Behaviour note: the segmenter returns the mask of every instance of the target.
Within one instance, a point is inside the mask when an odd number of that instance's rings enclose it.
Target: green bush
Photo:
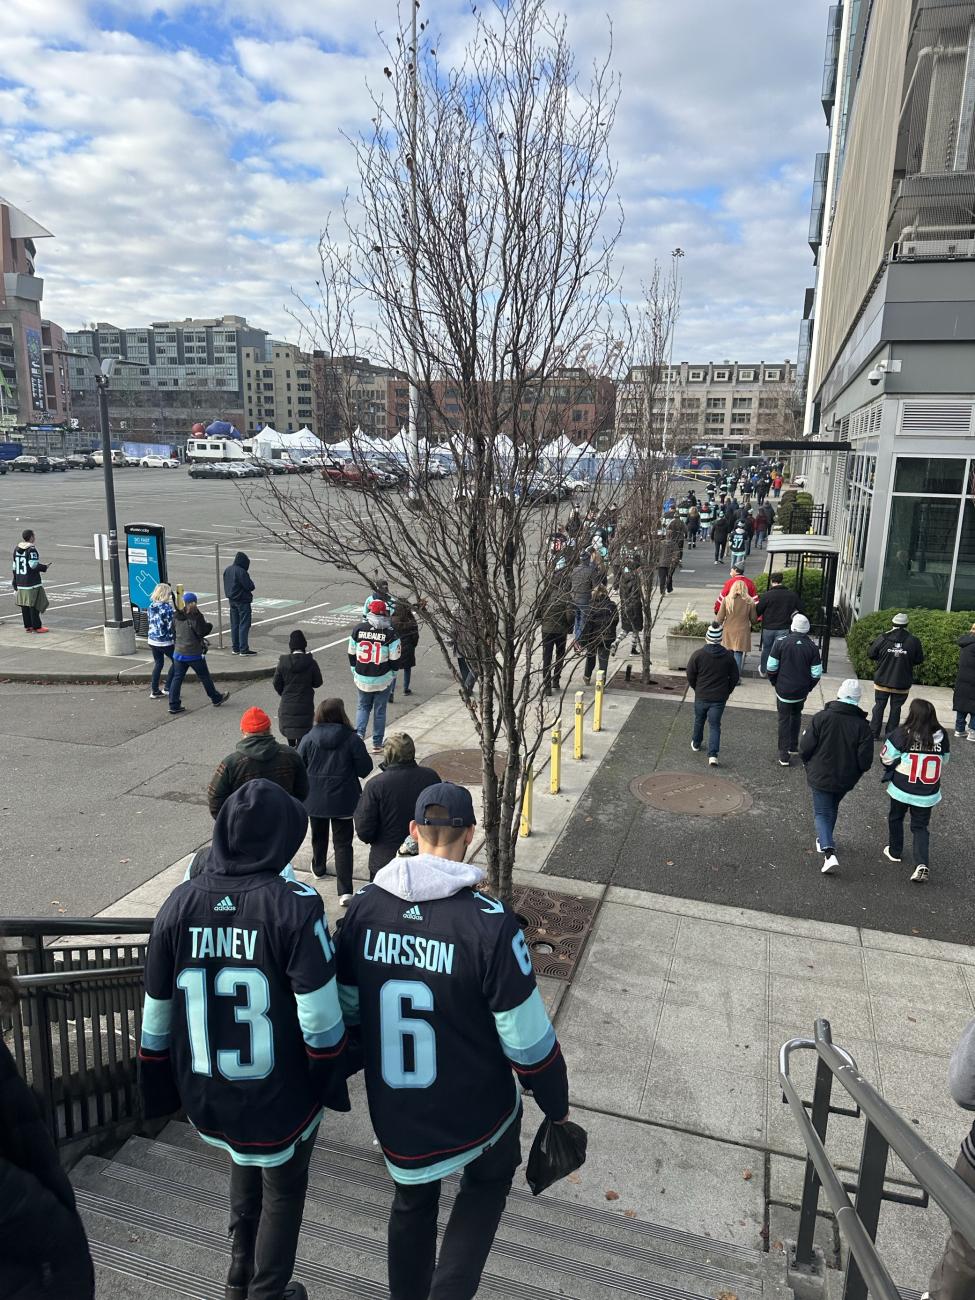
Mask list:
[[[815,610],[821,602],[823,593],[823,575],[821,569],[806,567],[803,572],[802,589],[798,588],[798,569],[787,569],[783,571],[784,585],[797,592],[807,611]],[[764,572],[755,577],[755,584],[759,593],[766,591],[769,585],[769,572]]]
[[[969,631],[975,621],[975,611],[952,612],[919,608],[906,610],[894,608],[869,614],[856,621],[847,637],[848,652],[858,676],[865,679],[872,679],[875,665],[866,653],[876,637],[890,628],[893,614],[905,611],[909,616],[909,629],[921,642],[926,659],[915,671],[915,680],[918,685],[953,687],[957,673],[959,657],[958,638]]]
[[[783,495],[776,516],[776,524],[780,526],[783,532],[789,534],[801,534],[807,532],[811,524],[814,501],[811,494],[805,491],[790,490]]]

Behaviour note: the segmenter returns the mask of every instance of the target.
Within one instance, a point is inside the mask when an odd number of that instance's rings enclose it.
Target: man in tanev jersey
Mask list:
[[[499,901],[477,891],[485,873],[462,861],[474,835],[475,815],[469,791],[452,783],[439,783],[421,792],[410,831],[419,844],[418,856],[395,859],[353,898],[339,936],[337,957],[340,1000],[352,1036],[360,1039],[371,1119],[396,1187],[389,1224],[388,1258],[390,1300],[473,1300],[521,1155],[522,1088],[532,1091],[543,1112],[557,1123],[568,1117],[568,1083],[564,1058],[535,982],[530,953],[514,915]],[[437,1261],[437,1224],[441,1179],[463,1171]]]
[[[304,1286],[291,1280],[307,1188],[309,1159],[324,1107],[349,1110],[345,1056],[346,1034],[338,999],[333,949],[322,900],[317,891],[282,873],[305,838],[308,820],[303,806],[275,783],[257,778],[231,794],[220,809],[202,871],[180,883],[161,908],[152,929],[146,961],[146,990],[140,1050],[140,1079],[147,1118],[168,1114],[182,1105],[204,1141],[229,1153],[232,1253],[225,1294],[228,1300],[308,1300]]]

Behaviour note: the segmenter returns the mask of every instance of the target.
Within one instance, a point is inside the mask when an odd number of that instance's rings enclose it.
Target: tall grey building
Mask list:
[[[227,418],[243,430],[245,418],[243,349],[264,353],[267,332],[250,326],[244,317],[228,314],[222,317],[152,323],[147,327],[123,328],[104,322],[66,335],[68,350],[92,355],[98,359],[115,356],[132,364],[116,367],[108,393],[112,430],[133,437],[171,441],[184,438],[194,422]],[[92,365],[72,356],[69,372],[74,414],[93,427],[98,423]]]
[[[841,544],[839,580],[841,602],[853,616],[879,608],[913,606],[960,610],[975,610],[975,0],[948,3],[944,0],[848,0],[830,12],[823,100],[830,124],[829,150],[817,158],[809,239],[819,266],[813,301],[809,309],[805,463],[813,491],[831,504],[830,532]],[[815,441],[850,441],[850,453],[814,453]]]

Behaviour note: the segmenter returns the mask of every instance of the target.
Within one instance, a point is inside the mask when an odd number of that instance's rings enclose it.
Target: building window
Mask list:
[[[947,608],[961,500],[930,500],[926,498],[905,496],[892,498],[880,607],[916,607],[938,609]]]
[[[704,382],[706,377],[706,372],[702,369],[691,369],[689,372],[689,382]]]
[[[734,426],[750,425],[751,415],[747,412],[733,412],[731,416],[731,424]]]
[[[894,487],[894,493],[915,493],[958,496],[962,494],[965,476],[966,461],[956,458],[897,457]]]
[[[754,369],[740,369],[738,373],[738,378],[740,382],[754,382],[756,377],[756,373]]]
[[[700,407],[700,398],[684,398],[682,404],[683,409],[690,410],[698,410]]]
[[[708,410],[722,410],[725,408],[727,399],[723,397],[708,397],[706,404]]]
[[[705,423],[708,425],[715,425],[722,426],[724,423],[724,414],[720,412],[707,412],[705,415]]]
[[[731,372],[727,369],[715,369],[713,376],[714,382],[729,382],[731,378]]]
[[[955,578],[950,609],[956,611],[975,610],[975,504],[970,499],[965,502]]]
[[[752,406],[752,397],[733,397],[733,409],[740,410],[750,410]]]
[[[781,382],[782,377],[782,373],[780,369],[766,369],[765,374],[765,382]]]

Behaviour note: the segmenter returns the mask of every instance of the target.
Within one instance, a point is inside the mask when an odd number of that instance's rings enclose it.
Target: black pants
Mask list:
[[[543,633],[542,646],[543,686],[546,692],[554,687],[560,689],[560,679],[566,652],[567,634],[549,633]]]
[[[463,1170],[459,1189],[444,1232],[440,1253],[436,1260],[437,1223],[441,1181],[410,1185],[397,1184],[389,1220],[388,1253],[390,1300],[473,1300],[504,1209],[514,1174],[521,1161],[520,1137],[521,1113],[497,1142]]]
[[[314,1132],[304,1141],[299,1143],[293,1156],[283,1165],[265,1168],[232,1164],[230,1184],[230,1233],[244,1220],[256,1224],[255,1271],[248,1290],[249,1300],[279,1300],[292,1277],[308,1182],[308,1169],[314,1145]]]
[[[714,540],[714,554],[715,562],[719,562],[724,560],[727,546],[727,541],[722,541]]]
[[[778,748],[779,756],[785,758],[788,754],[797,752],[802,712],[805,701],[789,702],[777,700],[778,724]]]
[[[598,665],[605,675],[608,671],[609,657],[609,647],[599,647],[595,650],[587,651],[584,672],[584,676],[587,680],[590,679],[596,666],[598,657]]]
[[[673,569],[668,565],[662,565],[657,568],[659,590],[661,595],[668,593],[673,591]]]
[[[34,607],[23,605],[21,609],[23,624],[25,629],[32,631],[42,626],[41,618],[39,613]]]
[[[886,707],[889,701],[890,709],[886,734],[890,734],[899,724],[902,708],[908,697],[909,692],[895,692],[875,691],[875,700],[870,723],[872,731],[875,737],[879,738],[883,732],[883,720]]]
[[[905,817],[909,812],[913,843],[914,866],[925,865],[930,867],[929,846],[929,825],[932,811],[932,807],[914,807],[891,797],[888,816],[889,838],[889,846],[892,856],[899,858],[903,856],[904,830]]]
[[[320,877],[326,875],[326,863],[329,841],[329,829],[331,824],[338,892],[339,896],[352,893],[353,851],[353,836],[354,824],[351,818],[332,818],[311,816],[310,820],[312,844],[312,868],[315,875]]]

